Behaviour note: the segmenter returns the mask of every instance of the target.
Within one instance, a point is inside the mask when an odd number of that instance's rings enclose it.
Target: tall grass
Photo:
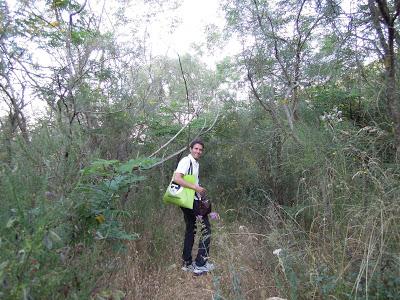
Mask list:
[[[257,146],[250,141],[251,149],[246,150],[238,143],[227,144],[214,140],[210,141],[206,158],[204,182],[217,210],[221,213],[222,221],[213,225],[211,256],[219,268],[207,277],[197,279],[182,273],[179,269],[183,231],[183,221],[179,208],[162,206],[160,193],[165,187],[157,185],[154,181],[147,183],[147,190],[138,190],[131,209],[139,216],[132,223],[134,230],[144,233],[140,241],[130,243],[126,256],[121,257],[123,263],[112,284],[114,288],[127,291],[128,299],[143,297],[163,299],[172,297],[194,299],[256,299],[279,296],[289,299],[395,299],[399,294],[399,236],[398,171],[395,166],[383,163],[381,153],[375,146],[373,137],[363,135],[347,124],[339,125],[335,128],[320,128],[304,124],[298,134],[302,142],[301,147],[287,140],[283,150],[284,158],[280,173],[280,185],[285,186],[285,205],[278,205],[272,189],[277,188],[268,172],[275,172],[276,162],[262,143]],[[272,131],[265,130],[263,134],[267,140]],[[255,151],[257,156],[251,155],[245,151]],[[271,163],[267,168],[260,161]],[[227,164],[227,155],[230,161],[238,164]],[[169,280],[164,283],[165,275]],[[269,158],[262,158],[263,153]]]
[[[0,279],[1,285],[0,298],[9,299],[87,299],[92,295],[96,295],[97,282],[101,275],[109,273],[109,267],[113,260],[108,255],[120,240],[134,238],[123,230],[120,222],[127,214],[119,205],[120,194],[131,184],[142,179],[135,174],[128,174],[135,162],[124,164],[114,161],[107,161],[89,164],[90,157],[85,155],[84,143],[78,137],[75,144],[69,146],[67,156],[65,144],[69,142],[64,140],[54,131],[50,132],[47,128],[41,128],[33,135],[30,146],[17,139],[12,145],[13,160],[0,165],[0,190],[1,194],[0,229]]]
[[[258,144],[248,141],[249,149],[238,143],[211,139],[202,169],[206,172],[203,181],[214,203],[214,208],[220,212],[223,220],[213,225],[211,256],[217,268],[212,274],[198,278],[180,271],[180,258],[184,226],[179,208],[161,204],[161,193],[165,187],[152,178],[132,196],[130,209],[137,217],[130,222],[131,230],[143,233],[140,240],[128,243],[127,252],[120,257],[120,268],[108,283],[110,289],[125,291],[128,299],[146,298],[167,299],[262,299],[275,296],[291,299],[396,299],[399,294],[399,197],[399,171],[394,164],[388,164],[390,154],[380,151],[391,147],[376,147],[376,138],[354,129],[350,124],[342,124],[334,128],[320,128],[303,124],[298,134],[302,142],[301,146],[286,140],[283,150],[284,157],[280,172],[276,172],[276,161],[264,142]],[[285,205],[278,205],[272,190],[277,187],[270,173],[280,174],[280,187],[284,186]],[[273,131],[265,130],[256,137],[264,136],[267,141]],[[159,174],[155,171],[152,176],[159,178]],[[162,172],[169,175],[172,170]]]
[[[282,287],[281,291],[287,290],[286,296],[291,299],[295,296],[291,293],[294,288],[299,299],[324,299],[330,297],[341,299],[396,299],[400,293],[398,282],[400,278],[399,252],[400,248],[399,231],[399,170],[392,165],[387,166],[381,162],[377,152],[370,144],[364,145],[359,140],[366,140],[354,131],[341,129],[327,134],[333,135],[333,143],[324,144],[315,152],[319,157],[310,156],[310,162],[319,161],[318,165],[303,166],[304,171],[298,181],[297,195],[291,207],[272,206],[276,214],[284,217],[284,222],[277,224],[271,223],[270,243],[284,250],[281,259],[286,261],[286,267],[281,263],[279,282]],[[288,263],[295,276],[288,276]],[[294,159],[291,164],[298,164],[299,160]],[[305,156],[302,152],[291,155]],[[306,144],[305,150],[309,149]]]
[[[221,214],[221,221],[214,223],[210,257],[218,268],[207,276],[195,277],[180,270],[184,222],[179,208],[164,205],[161,201],[162,194],[173,170],[171,166],[146,172],[147,179],[129,171],[143,162],[139,159],[124,163],[114,160],[95,160],[78,134],[76,144],[66,146],[67,141],[45,128],[38,131],[29,148],[22,142],[13,143],[14,156],[11,163],[3,163],[0,168],[1,185],[0,260],[1,297],[13,299],[26,298],[61,298],[170,299],[264,299],[275,296],[291,299],[396,299],[400,293],[399,170],[390,153],[390,138],[376,131],[356,130],[349,124],[338,124],[334,127],[322,127],[299,124],[297,134],[302,144],[285,139],[281,150],[282,160],[278,161],[277,150],[273,143],[277,133],[269,121],[257,120],[255,136],[248,135],[246,128],[255,124],[246,119],[222,138],[211,136],[202,165],[202,182],[206,186],[215,209]]]
[[[396,299],[399,294],[399,236],[398,169],[393,165],[383,163],[381,150],[377,150],[375,139],[345,124],[335,128],[322,129],[305,125],[299,136],[303,142],[301,147],[287,142],[284,149],[285,156],[281,184],[289,187],[285,196],[287,205],[278,205],[271,190],[272,184],[261,165],[253,164],[257,157],[248,156],[239,151],[240,145],[233,144],[233,149],[223,150],[220,143],[213,144],[208,157],[213,164],[208,171],[209,178],[204,181],[218,209],[222,210],[222,222],[214,226],[211,256],[219,267],[210,277],[209,282],[190,281],[196,293],[207,293],[210,285],[214,299],[256,299],[279,295],[288,299]],[[180,243],[183,227],[178,209],[158,207],[145,209],[155,214],[147,220],[147,237],[142,240],[143,253],[149,254],[154,242],[161,243],[157,248],[172,254],[165,260],[152,262],[152,268],[148,269],[139,265],[143,261],[141,254],[130,265],[130,269],[142,270],[143,274],[155,274],[159,291],[155,295],[178,295],[182,298],[189,293],[186,288],[180,291],[181,283],[189,280],[179,273]],[[237,175],[245,177],[250,173],[253,181],[249,184],[238,179]],[[231,161],[242,160],[236,165],[226,165],[226,158],[221,153],[229,155]],[[173,279],[167,286],[161,283],[164,273]],[[159,196],[153,195],[145,203],[159,203]],[[142,292],[146,295],[153,295],[150,288]],[[160,209],[164,212],[161,219],[157,214]],[[133,285],[127,283],[124,288],[130,290]],[[281,248],[278,256],[271,253]],[[136,281],[135,289],[142,285]],[[242,169],[241,165],[247,165],[248,169]],[[153,240],[154,233],[160,237]],[[264,152],[258,148],[260,155]]]

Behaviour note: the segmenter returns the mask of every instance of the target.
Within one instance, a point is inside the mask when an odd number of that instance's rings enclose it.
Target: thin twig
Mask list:
[[[195,115],[194,114],[187,124],[180,129],[171,139],[157,150],[150,155],[149,158],[153,157],[155,155],[160,151],[174,140],[188,125],[189,127],[189,125],[194,118]]]
[[[151,169],[157,166],[174,157],[178,155],[187,149],[187,146],[186,146],[182,148],[176,152],[165,158],[158,162],[154,164],[149,167],[145,168],[146,169]],[[133,170],[137,170],[141,167],[136,167],[134,168],[133,169]]]
[[[187,104],[187,109],[188,117],[190,114],[190,105],[189,94],[188,90],[187,83],[184,73],[181,61],[179,54],[178,55],[178,59],[180,67],[181,72],[183,79],[185,87],[186,96]],[[188,142],[189,144],[190,131],[190,127],[189,125],[188,132]]]

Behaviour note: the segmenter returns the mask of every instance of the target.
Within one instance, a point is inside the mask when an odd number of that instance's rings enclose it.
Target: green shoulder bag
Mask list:
[[[176,205],[187,208],[193,209],[193,204],[195,192],[193,189],[187,188],[180,185],[173,181],[173,176],[171,181],[163,197],[163,202],[167,204],[168,203]],[[191,173],[193,173],[192,169],[193,169],[192,163],[190,160],[190,166],[188,171],[188,175],[184,175],[183,178],[186,182],[195,183],[195,176]]]

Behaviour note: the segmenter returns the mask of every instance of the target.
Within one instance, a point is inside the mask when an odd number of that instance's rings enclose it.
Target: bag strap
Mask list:
[[[190,165],[188,171],[188,175],[193,175],[193,167],[191,159],[190,161]]]

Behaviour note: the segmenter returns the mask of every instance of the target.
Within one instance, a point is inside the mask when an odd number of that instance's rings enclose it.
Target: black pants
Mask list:
[[[192,209],[185,208],[181,208],[183,212],[186,226],[184,242],[182,258],[187,265],[192,263],[192,250],[196,233],[196,217]],[[209,256],[209,251],[211,236],[211,230],[209,221],[208,216],[202,217],[201,226],[201,236],[199,242],[198,253],[195,261],[197,266],[203,266],[206,262]]]

